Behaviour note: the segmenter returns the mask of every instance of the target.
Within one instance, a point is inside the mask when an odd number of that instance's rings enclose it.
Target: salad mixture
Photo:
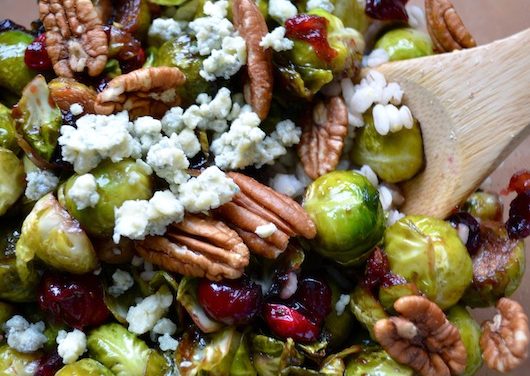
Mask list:
[[[525,362],[530,335],[524,307],[509,297],[520,285],[525,268],[524,238],[530,235],[530,171],[515,174],[504,194],[516,192],[506,221],[498,194],[478,190],[447,219],[400,213],[403,198],[398,185],[426,169],[420,125],[403,100],[406,95],[398,83],[388,81],[374,68],[383,63],[472,47],[476,44],[448,0],[425,0],[425,11],[396,0],[38,0],[40,18],[27,29],[8,20],[0,22],[0,360],[0,375],[105,375],[126,376],[185,375],[473,375],[484,365],[500,372],[509,372]],[[499,313],[479,326],[468,308],[496,306]]]

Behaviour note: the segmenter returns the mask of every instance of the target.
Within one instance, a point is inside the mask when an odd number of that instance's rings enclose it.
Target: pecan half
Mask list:
[[[171,225],[164,237],[159,236],[149,237],[144,240],[135,242],[136,251],[146,260],[161,267],[162,269],[184,275],[198,277],[205,277],[212,280],[219,280],[223,278],[235,279],[240,277],[249,261],[249,253],[247,247],[237,233],[221,222],[206,216],[188,214],[182,222]]]
[[[298,145],[297,150],[306,174],[313,179],[315,179],[335,169],[339,161],[344,145],[344,140],[347,135],[348,129],[348,111],[343,99],[340,96],[328,98],[325,102],[319,102],[313,107],[313,112],[304,117],[302,121],[302,133],[300,142]]]
[[[423,376],[447,376],[460,374],[466,369],[467,353],[457,328],[448,321],[444,313],[436,304],[421,296],[405,296],[397,300],[394,304],[394,308],[402,316],[389,318],[377,321],[374,327],[374,333],[377,340],[388,353],[399,362],[407,365]]]
[[[154,67],[152,68],[142,68],[117,77],[110,81],[105,89],[99,93],[94,106],[96,113],[100,114],[107,115],[124,110],[128,110],[132,118],[146,115],[150,115],[154,117],[162,117],[168,109],[172,107],[180,104],[180,98],[176,92],[177,88],[185,83],[186,79],[185,75],[177,68],[173,67]]]
[[[287,248],[290,237],[301,236],[311,240],[316,234],[316,229],[314,224],[302,207],[296,202],[287,196],[283,195],[247,176],[239,173],[231,172],[227,174],[240,187],[240,192],[234,196],[232,201],[216,209],[216,214],[235,229],[250,249],[258,254],[268,258],[275,258]],[[255,234],[256,227],[273,223],[277,229],[273,234],[265,238],[261,238]]]
[[[425,0],[425,7],[428,31],[430,35],[436,50],[440,52],[449,52],[458,49],[475,47],[476,43],[474,39],[463,23],[450,0]]]
[[[70,110],[70,106],[73,104],[79,104],[83,107],[84,113],[94,113],[94,105],[97,94],[95,90],[79,82],[72,78],[61,77],[51,80],[48,85],[51,95],[57,105],[61,110],[66,111]]]
[[[102,22],[91,0],[39,0],[39,7],[40,17],[46,30],[46,49],[53,64],[54,71],[58,76],[67,77],[73,77],[74,72],[83,72],[87,67],[89,76],[97,76],[102,72],[107,61],[108,47],[107,36],[103,28]]]
[[[509,372],[521,365],[528,355],[528,349],[530,334],[528,324],[528,318],[520,304],[508,298],[501,298],[497,304],[498,314],[494,317],[492,321],[487,321],[482,324],[482,334],[480,340],[480,346],[483,352],[482,356],[487,366],[492,369],[502,372]]]
[[[256,4],[253,0],[235,0],[232,7],[233,15],[233,22],[240,34],[245,40],[247,47],[247,66],[248,82],[245,86],[244,91],[245,99],[262,120],[266,118],[270,108],[272,97],[273,78],[272,69],[272,53],[259,45],[262,39],[268,32],[267,25],[264,18]]]

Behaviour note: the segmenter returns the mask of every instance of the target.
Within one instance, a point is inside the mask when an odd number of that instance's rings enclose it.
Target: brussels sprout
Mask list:
[[[344,265],[352,265],[361,261],[372,248],[376,244],[380,241],[383,235],[385,219],[378,192],[364,176],[354,171],[334,171],[319,178],[310,185],[306,192],[303,205],[317,227],[317,235],[313,243],[315,250],[324,256]]]
[[[258,375],[254,367],[250,358],[249,348],[247,339],[248,335],[244,333],[240,341],[239,346],[235,352],[230,371],[230,376],[253,376]]]
[[[504,296],[509,296],[514,293],[520,284],[525,271],[525,258],[524,243],[522,240],[510,239],[503,225],[495,222],[482,222],[480,230],[481,241],[479,250],[472,256],[473,268],[473,279],[471,284],[466,291],[462,299],[464,303],[472,307],[485,307],[494,305],[497,300]]]
[[[61,112],[52,99],[47,83],[42,75],[38,75],[24,88],[21,99],[13,111],[13,115],[17,124],[17,128],[31,148],[43,158],[49,161],[55,149],[59,135],[59,129],[62,123],[62,117]]]
[[[87,346],[90,357],[96,360],[112,371],[115,376],[135,376],[164,375],[167,370],[168,366],[163,357],[154,350],[150,349],[145,342],[138,338],[121,325],[115,323],[111,323],[99,327],[90,332],[87,339]],[[159,368],[157,372],[153,369],[156,364]],[[151,367],[147,366],[151,363]]]
[[[8,149],[16,152],[18,151],[18,147],[16,139],[15,124],[13,119],[11,115],[11,110],[7,107],[0,103],[0,147]]]
[[[26,48],[33,40],[33,36],[21,31],[12,30],[0,33],[0,86],[16,94],[20,94],[25,86],[28,84],[35,75],[34,71],[28,69],[24,61],[24,56]]]
[[[387,318],[388,316],[379,301],[374,297],[370,291],[358,285],[351,294],[350,299],[350,309],[359,322],[367,329],[371,337],[375,338],[373,334],[373,327],[378,320]]]
[[[146,200],[152,197],[153,185],[151,177],[147,174],[145,168],[130,158],[116,163],[109,160],[104,161],[100,165],[90,172],[96,180],[99,199],[96,205],[79,210],[76,203],[69,195],[69,191],[80,176],[75,173],[59,190],[58,197],[59,201],[66,209],[81,225],[88,233],[98,236],[108,236],[112,235],[115,219],[114,209],[120,207],[126,200]]]
[[[365,6],[366,0],[334,0],[334,9],[333,14],[339,18],[344,24],[344,26],[352,28],[362,33],[366,31],[370,25],[372,21],[370,17],[369,18],[365,12]]]
[[[342,295],[337,285],[332,281],[328,279],[327,281],[329,286],[331,287],[332,295],[331,313],[326,316],[324,323],[325,330],[330,334],[329,345],[336,348],[342,344],[348,337],[355,324],[353,315],[347,304],[339,316],[337,309],[337,302],[342,299]]]
[[[361,346],[354,345],[337,353],[333,354],[323,360],[319,375],[328,375],[332,376],[339,375],[344,375],[345,369],[344,358],[348,357],[361,351]]]
[[[480,343],[481,330],[479,324],[475,321],[467,310],[462,306],[457,305],[450,309],[447,314],[447,318],[458,330],[467,352],[467,364],[464,372],[461,376],[472,376],[482,367],[482,356],[479,341]]]
[[[462,243],[456,231],[445,221],[423,216],[407,216],[398,221],[386,230],[384,243],[386,252],[392,272],[407,279],[407,281],[415,284],[421,292],[443,309],[449,308],[459,300],[471,281],[473,272],[472,262],[466,248]]]
[[[394,285],[386,286],[380,286],[379,291],[378,297],[380,302],[384,309],[390,312],[394,312],[393,305],[395,301],[401,297],[405,296],[414,295],[418,295],[419,291],[414,283],[407,283],[403,284]]]
[[[29,274],[29,263],[36,257],[48,265],[60,270],[76,274],[82,274],[90,272],[96,269],[98,262],[96,254],[88,237],[79,227],[79,223],[69,215],[67,211],[62,208],[52,194],[47,194],[38,201],[31,212],[24,221],[20,238],[16,246],[17,268],[22,280]]]
[[[377,175],[383,180],[390,183],[395,183],[409,179],[418,173],[422,168],[424,164],[423,143],[420,127],[415,120],[412,129],[408,129],[404,128],[400,131],[382,136],[376,131],[373,118],[370,111],[364,115],[365,126],[357,131],[355,136],[351,154],[352,161],[359,166],[366,165],[370,166]]]
[[[394,61],[410,59],[424,56],[433,55],[433,48],[431,39],[426,33],[412,28],[397,28],[389,31],[379,38],[375,45],[374,49],[383,49],[387,52],[390,61]]]
[[[25,176],[24,167],[22,161],[18,159],[16,155],[10,150],[0,147],[0,216],[6,213],[6,212],[18,199],[24,191],[25,187]]]
[[[500,198],[496,193],[479,191],[472,194],[463,205],[462,209],[468,212],[474,217],[484,221],[490,220],[493,221],[500,221],[502,218],[503,207]]]
[[[414,371],[407,366],[398,363],[390,357],[390,355],[383,350],[377,347],[365,347],[354,359],[349,362],[344,376],[414,376]]]
[[[290,366],[297,366],[302,364],[304,360],[303,356],[296,350],[294,341],[290,338],[285,342],[261,335],[255,335],[252,340],[252,350],[254,366],[259,376],[275,376],[280,374],[280,371]]]
[[[20,376],[33,376],[38,365],[41,354],[37,352],[33,353],[20,353],[6,345],[0,346],[0,376],[11,376],[15,375]]]
[[[86,358],[87,359],[82,359],[74,363],[66,365],[59,370],[54,376],[114,376],[114,374],[107,368],[100,363],[92,359]]]

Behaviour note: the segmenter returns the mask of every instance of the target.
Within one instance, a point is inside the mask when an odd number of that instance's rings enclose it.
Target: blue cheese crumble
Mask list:
[[[172,190],[176,190],[179,185],[185,182],[190,178],[186,170],[189,166],[189,162],[176,134],[173,134],[169,137],[164,137],[157,143],[152,146],[148,151],[146,161],[157,175],[165,180],[169,183]]]
[[[44,322],[40,321],[34,324],[29,322],[23,317],[19,315],[15,315],[8,320],[4,325],[4,329],[7,339],[7,344],[13,349],[22,353],[32,353],[43,347],[47,341],[47,337],[43,333],[45,329],[45,325]]]
[[[58,186],[59,180],[52,172],[45,170],[37,170],[35,171],[31,171],[26,174],[26,181],[27,183],[25,192],[25,196],[32,201],[36,201],[48,193],[52,191]]]
[[[288,0],[270,0],[268,6],[268,11],[270,16],[282,25],[288,19],[296,16],[298,12],[296,6]]]
[[[264,36],[260,42],[260,46],[266,49],[271,48],[277,52],[284,51],[292,49],[294,45],[293,41],[285,37],[286,29],[282,26],[276,28]]]
[[[110,286],[108,290],[111,295],[115,297],[119,296],[126,292],[134,285],[134,280],[131,274],[127,272],[120,269],[117,269],[112,276],[113,285]]]
[[[129,308],[128,312],[126,316],[126,321],[129,323],[128,330],[133,333],[138,334],[143,334],[153,329],[159,320],[166,315],[167,312],[173,301],[173,295],[169,292],[160,291],[145,298],[136,305]]]
[[[64,364],[69,364],[73,363],[78,360],[81,355],[87,351],[87,339],[85,333],[75,328],[72,332],[67,332],[64,330],[60,330],[56,338],[57,345],[58,343],[57,351],[59,355],[62,359]]]
[[[100,197],[97,191],[97,183],[95,177],[91,174],[85,174],[77,177],[67,193],[68,197],[75,203],[78,210],[82,210],[89,207],[95,207],[99,201]]]

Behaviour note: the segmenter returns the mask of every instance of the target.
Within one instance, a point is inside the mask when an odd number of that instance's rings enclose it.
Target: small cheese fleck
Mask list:
[[[234,34],[235,30],[233,25],[227,18],[220,19],[213,17],[200,17],[189,23],[188,27],[195,35],[197,45],[192,48],[192,52],[196,52],[203,56],[210,55],[213,50],[221,49],[223,39]]]
[[[212,81],[219,77],[228,79],[239,71],[246,61],[246,44],[244,39],[239,36],[228,36],[223,38],[221,48],[212,50],[210,55],[203,62],[203,66],[199,73],[206,81]]]
[[[155,18],[151,24],[148,32],[148,36],[153,39],[153,38],[158,39],[162,42],[168,41],[178,37],[183,33],[186,23],[181,21],[177,21],[171,18],[166,19],[160,18]]]
[[[25,196],[32,201],[36,201],[42,197],[46,194],[52,191],[58,186],[59,180],[52,172],[45,170],[39,170],[35,171],[27,172],[26,176],[27,186],[26,184]]]
[[[97,182],[95,178],[92,174],[85,174],[77,177],[74,182],[70,188],[67,192],[67,196],[75,203],[78,210],[82,210],[89,207],[95,207],[99,201],[100,197],[97,191]]]
[[[72,115],[76,116],[81,115],[84,111],[84,109],[81,104],[77,103],[74,103],[70,105],[69,109],[72,114]]]
[[[173,321],[167,318],[161,318],[155,325],[152,330],[154,334],[167,334],[171,335],[175,333],[177,328],[175,324]]]
[[[268,223],[268,224],[257,226],[254,232],[261,238],[266,238],[274,234],[277,230],[277,229],[276,225],[272,223]]]
[[[134,284],[134,280],[130,273],[127,272],[120,269],[118,269],[112,274],[113,285],[110,286],[108,290],[111,295],[115,297],[119,296],[131,288]]]
[[[208,16],[219,19],[223,19],[227,17],[228,11],[228,1],[226,0],[220,0],[215,2],[207,1],[204,5],[203,10],[205,15]]]
[[[87,341],[85,333],[75,328],[72,332],[67,332],[64,330],[60,330],[56,338],[57,345],[58,343],[57,351],[59,355],[63,360],[63,364],[70,364],[75,362],[87,349]]]
[[[337,313],[337,316],[341,316],[344,312],[345,308],[346,308],[350,301],[350,295],[346,294],[341,294],[340,298],[338,300],[335,305],[335,309]]]
[[[153,329],[156,324],[167,312],[173,301],[173,297],[171,293],[158,292],[147,297],[140,301],[137,305],[130,307],[126,316],[126,321],[129,323],[128,330],[133,333],[138,334],[143,334]]]
[[[158,338],[159,346],[162,351],[174,351],[176,350],[179,342],[168,334],[164,334]]]
[[[270,16],[281,24],[282,24],[288,19],[296,16],[298,12],[296,6],[288,0],[270,0],[268,6],[268,11]]]
[[[260,46],[264,48],[271,48],[276,51],[281,52],[279,51],[284,51],[292,49],[294,45],[293,41],[285,37],[286,29],[282,26],[274,28],[274,30],[264,36],[260,42]]]
[[[34,324],[29,322],[23,317],[19,315],[15,315],[8,320],[4,325],[4,329],[7,339],[7,344],[13,349],[22,353],[32,353],[43,347],[47,341],[47,337],[43,333],[45,329],[45,325],[44,322],[40,321]]]

